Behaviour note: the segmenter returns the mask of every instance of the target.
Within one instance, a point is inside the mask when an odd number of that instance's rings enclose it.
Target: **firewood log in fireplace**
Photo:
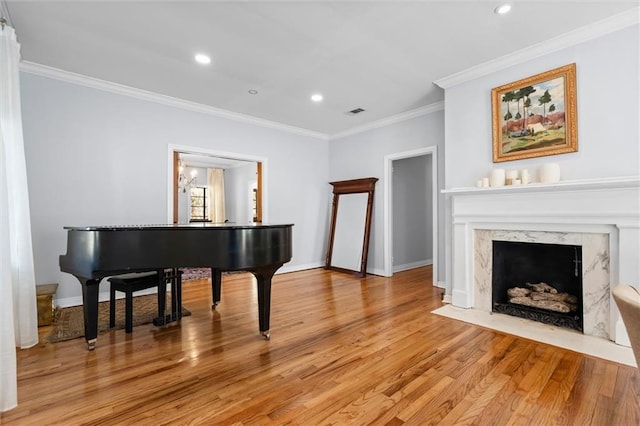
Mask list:
[[[526,283],[526,284],[533,292],[546,293],[551,293],[553,294],[558,293],[557,289],[543,282],[541,282],[537,284]]]
[[[534,300],[548,300],[564,302],[570,304],[577,304],[578,302],[577,296],[567,293],[542,293],[532,292],[529,297],[530,297]]]
[[[537,284],[526,283],[527,288],[517,287],[509,288],[507,291],[510,303],[529,306],[563,313],[573,312],[577,310],[577,306],[578,300],[577,296],[567,293],[559,293],[557,289],[545,283],[542,282]]]
[[[520,287],[516,287],[512,288],[509,288],[507,291],[509,298],[520,297],[526,297],[530,295],[531,291],[528,289]]]
[[[560,301],[548,300],[534,300],[529,297],[514,297],[509,299],[509,303],[524,305],[552,311],[556,312],[567,313],[571,312],[571,307],[566,303]]]

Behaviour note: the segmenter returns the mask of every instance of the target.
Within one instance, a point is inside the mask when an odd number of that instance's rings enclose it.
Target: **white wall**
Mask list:
[[[487,175],[493,167],[536,170],[542,163],[555,162],[560,163],[562,180],[638,175],[640,167],[640,152],[638,119],[639,115],[639,29],[638,25],[532,60],[450,88],[445,91],[446,108],[445,119],[446,159],[445,164],[447,188],[474,186],[477,179]],[[559,67],[576,62],[577,89],[578,152],[495,164],[492,159],[491,89],[538,73]]]
[[[30,201],[35,266],[37,283],[59,282],[57,299],[80,303],[81,287],[74,277],[59,270],[58,257],[66,252],[66,233],[62,226],[165,223],[167,218],[167,154],[170,143],[212,150],[267,158],[268,214],[270,223],[293,223],[293,259],[282,270],[302,269],[323,264],[329,194],[325,191],[328,178],[328,141],[172,107],[22,72],[21,79],[23,121]]]
[[[331,141],[330,148],[330,181],[335,181],[368,177],[376,177],[380,179],[377,183],[375,191],[372,230],[367,270],[372,273],[384,275],[383,245],[383,199],[384,177],[384,156],[427,147],[438,147],[438,155],[439,189],[442,189],[444,157],[443,153],[444,135],[444,112],[440,110],[435,112],[397,123]],[[444,225],[444,217],[442,211],[438,214],[441,230]],[[331,193],[331,187],[327,182],[325,192]],[[440,197],[439,209],[443,204],[444,197]],[[444,262],[437,262],[442,265],[438,270],[443,271]],[[439,241],[442,247],[438,252],[444,251],[444,244]]]
[[[632,176],[640,174],[639,100],[640,88],[639,70],[640,34],[638,24],[598,38],[498,71],[486,76],[445,89],[445,184],[447,188],[466,187],[473,186],[478,179],[487,175],[493,167],[536,170],[542,163],[553,162],[560,163],[562,180]],[[577,87],[578,152],[495,164],[492,159],[491,89],[526,77],[570,63],[576,63]],[[450,271],[451,242],[450,235],[450,219],[446,226],[446,242],[447,270]],[[448,204],[446,214],[449,220],[450,210]],[[451,283],[446,282],[448,293]]]

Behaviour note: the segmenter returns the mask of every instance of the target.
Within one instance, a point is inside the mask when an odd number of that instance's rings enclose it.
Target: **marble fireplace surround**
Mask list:
[[[611,290],[618,282],[640,287],[640,177],[630,177],[562,182],[554,184],[534,184],[493,188],[462,188],[443,190],[451,203],[451,260],[447,274],[452,280],[450,300],[453,309],[462,308],[491,312],[490,269],[491,240],[523,241],[572,244],[583,246],[583,284],[585,296],[585,334],[611,340],[621,345],[629,346],[629,341],[611,294]]]
[[[610,294],[609,235],[602,233],[553,232],[541,231],[515,231],[476,229],[474,235],[474,308],[487,312],[492,312],[492,283],[493,241],[505,241],[550,244],[560,244],[578,246],[582,247],[582,269],[583,334],[610,339]]]

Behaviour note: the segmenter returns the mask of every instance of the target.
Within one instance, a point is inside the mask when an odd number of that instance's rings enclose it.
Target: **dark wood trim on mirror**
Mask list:
[[[325,268],[338,271],[353,273],[361,277],[366,276],[366,272],[372,215],[375,184],[379,178],[369,177],[371,178],[365,178],[331,182],[330,183],[333,187],[333,197],[331,221],[328,246],[325,264]],[[352,270],[332,265],[332,259],[334,244],[339,202],[340,196],[348,194],[357,194],[360,193],[367,193],[368,195],[365,217],[364,234],[360,266],[360,270]]]

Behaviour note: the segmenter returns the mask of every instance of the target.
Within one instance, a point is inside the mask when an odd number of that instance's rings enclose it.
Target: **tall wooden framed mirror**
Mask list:
[[[331,222],[325,268],[345,272],[353,273],[361,277],[365,277],[366,273],[375,184],[379,179],[371,177],[341,181],[329,182],[333,187],[333,196]]]

